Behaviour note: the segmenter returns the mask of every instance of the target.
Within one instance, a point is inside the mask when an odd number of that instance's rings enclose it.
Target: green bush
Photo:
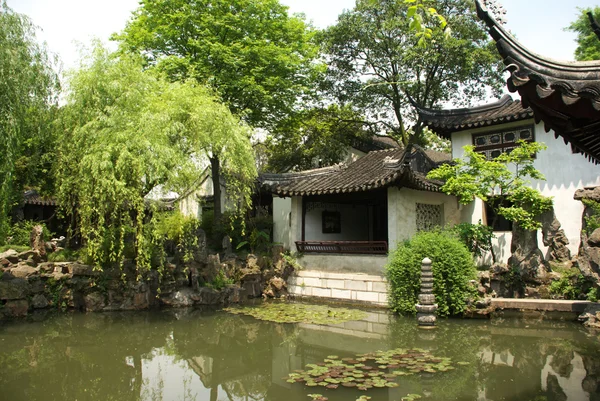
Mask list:
[[[426,257],[431,258],[434,280],[434,292],[438,306],[438,316],[458,315],[466,311],[468,298],[475,296],[476,290],[468,282],[476,278],[476,270],[471,253],[461,242],[450,233],[439,231],[433,232],[421,232],[417,234],[410,240],[398,245],[397,249],[391,254],[390,261],[386,267],[386,274],[390,287],[389,299],[392,310],[398,313],[415,313],[420,289],[420,282],[421,262]]]
[[[10,227],[5,243],[8,245],[16,245],[30,247],[30,237],[33,227],[37,225],[41,225],[43,230],[44,238],[46,240],[50,240],[54,234],[48,229],[44,223],[42,223],[30,220],[24,220]]]
[[[582,199],[582,203],[587,207],[590,214],[589,216],[584,216],[585,224],[585,230],[587,235],[591,235],[597,228],[600,228],[600,203],[590,199]]]
[[[481,219],[478,224],[462,223],[455,225],[452,230],[461,242],[466,245],[470,252],[476,257],[482,256],[492,249],[492,239],[495,238],[492,227],[481,224]]]
[[[598,295],[598,291],[593,282],[585,277],[583,275],[577,268],[573,268],[563,269],[554,267],[554,270],[562,274],[560,280],[553,281],[550,285],[550,293],[556,297],[571,300],[584,300],[586,299],[594,302],[597,301]]]

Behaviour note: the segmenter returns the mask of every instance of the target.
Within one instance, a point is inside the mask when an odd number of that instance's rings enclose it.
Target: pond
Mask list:
[[[393,317],[382,311],[367,311],[361,320],[329,325],[274,323],[216,310],[197,310],[168,310],[130,313],[56,314],[34,316],[25,321],[0,323],[0,400],[13,401],[28,400],[188,400],[227,401],[234,400],[311,401],[309,394],[320,394],[332,401],[354,401],[362,395],[370,396],[373,401],[399,401],[408,396],[428,400],[466,400],[563,401],[600,400],[600,341],[598,332],[589,331],[576,323],[530,319],[464,320],[441,320],[435,330],[417,329],[414,318]],[[317,364],[332,358],[349,361],[374,352],[398,349],[435,356],[439,360],[451,360],[453,370],[430,372],[416,370],[411,374],[396,377],[388,375],[398,386],[362,390],[340,386],[336,390],[320,386],[308,387],[302,382],[289,383],[289,374],[304,370],[307,364]]]

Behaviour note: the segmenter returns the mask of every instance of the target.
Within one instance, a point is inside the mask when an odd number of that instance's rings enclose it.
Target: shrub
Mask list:
[[[185,263],[193,258],[193,252],[197,249],[198,243],[197,233],[200,226],[200,221],[193,217],[183,215],[178,209],[174,211],[157,213],[150,231],[151,238],[150,242],[156,247],[160,248],[160,250],[153,249],[153,258],[157,257],[156,253],[160,254],[163,249],[168,254],[177,254]],[[158,255],[160,260],[164,255]]]
[[[466,245],[470,252],[476,257],[482,256],[492,249],[492,239],[495,238],[492,227],[481,224],[481,219],[478,224],[462,223],[455,225],[452,230],[461,242]]]
[[[597,290],[594,286],[593,281],[584,277],[582,273],[576,268],[572,268],[562,269],[554,266],[554,270],[561,273],[561,279],[554,281],[550,284],[550,293],[556,297],[571,300],[582,300],[586,299],[595,302],[598,296]]]
[[[426,257],[431,258],[434,280],[434,292],[438,306],[438,315],[443,316],[462,314],[467,307],[468,298],[474,296],[476,290],[469,284],[469,280],[476,279],[476,268],[469,250],[449,232],[435,231],[433,232],[421,232],[415,235],[411,240],[400,244],[390,257],[390,261],[386,267],[386,274],[390,287],[389,299],[392,310],[398,313],[415,313],[420,287],[420,280],[421,262]]]
[[[584,216],[585,226],[585,230],[587,235],[591,235],[597,228],[600,228],[600,203],[590,199],[582,199],[582,203],[588,208],[589,216]]]
[[[6,241],[6,244],[11,245],[16,245],[30,247],[30,238],[33,227],[37,225],[41,225],[43,230],[44,238],[46,240],[50,240],[54,234],[51,232],[49,230],[44,223],[34,221],[30,220],[24,220],[10,227]]]

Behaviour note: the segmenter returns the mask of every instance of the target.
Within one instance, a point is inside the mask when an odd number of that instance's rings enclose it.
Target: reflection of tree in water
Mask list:
[[[600,401],[600,363],[598,342],[586,337],[585,331],[567,323],[523,320],[491,321],[441,320],[435,330],[425,332],[416,326],[414,319],[392,319],[389,334],[373,340],[290,324],[275,324],[218,312],[178,312],[56,315],[40,322],[7,324],[0,329],[2,348],[0,352],[0,400],[111,400],[152,401],[168,397],[168,369],[175,364],[187,372],[182,382],[184,400],[196,400],[199,383],[211,391],[210,399],[249,400],[304,400],[309,392],[324,392],[297,384],[287,386],[281,378],[294,369],[303,368],[306,363],[320,362],[329,355],[351,356],[364,348],[383,349],[420,347],[438,355],[470,363],[449,372],[400,378],[401,387],[397,393],[376,390],[369,394],[376,400],[396,400],[410,392],[429,396],[429,400],[475,400],[542,401],[582,400]],[[151,378],[142,363],[166,355],[170,362]],[[357,394],[343,388],[326,394],[331,401],[347,401]],[[150,383],[142,384],[142,373]]]
[[[143,354],[160,345],[168,326],[153,324],[151,315],[143,313],[112,314],[79,314],[44,317],[42,321],[26,324],[20,322],[4,327],[0,335],[3,339],[3,349],[0,353],[0,364],[3,368],[0,377],[0,399],[21,400],[138,400],[142,383],[141,360]],[[121,326],[123,330],[114,330]]]
[[[280,328],[276,325],[241,316],[220,313],[211,315],[195,311],[174,325],[173,333],[176,349],[179,356],[187,361],[189,366],[199,377],[205,387],[211,389],[211,400],[216,400],[220,386],[230,400],[238,399],[261,400],[265,398],[271,382],[271,367],[270,363],[271,357],[271,343],[273,335],[278,335]]]

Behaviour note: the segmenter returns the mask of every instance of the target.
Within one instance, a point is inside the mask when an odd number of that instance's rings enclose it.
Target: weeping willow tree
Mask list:
[[[75,232],[85,246],[86,255],[98,266],[121,262],[127,257],[135,257],[137,268],[150,268],[151,245],[149,231],[157,204],[149,196],[158,189],[180,191],[190,185],[203,168],[203,159],[217,152],[226,157],[231,154],[237,155],[224,167],[232,178],[228,183],[235,188],[241,200],[233,203],[240,208],[247,206],[250,192],[249,185],[256,175],[248,131],[226,107],[217,102],[205,88],[191,82],[170,83],[149,71],[144,71],[140,59],[128,56],[112,54],[98,44],[83,60],[80,69],[69,74],[68,101],[61,118],[62,134],[57,173],[57,194],[64,213],[70,217]]]
[[[0,159],[0,245],[4,240],[10,221],[10,211],[21,195],[23,186],[28,180],[19,176],[19,170],[29,172],[31,163],[27,162],[25,148],[28,143],[37,143],[48,138],[48,117],[52,107],[56,102],[56,95],[58,87],[58,80],[51,67],[51,61],[45,48],[37,43],[34,25],[26,16],[13,12],[4,1],[0,0]],[[39,171],[31,173],[32,176],[39,176]]]

